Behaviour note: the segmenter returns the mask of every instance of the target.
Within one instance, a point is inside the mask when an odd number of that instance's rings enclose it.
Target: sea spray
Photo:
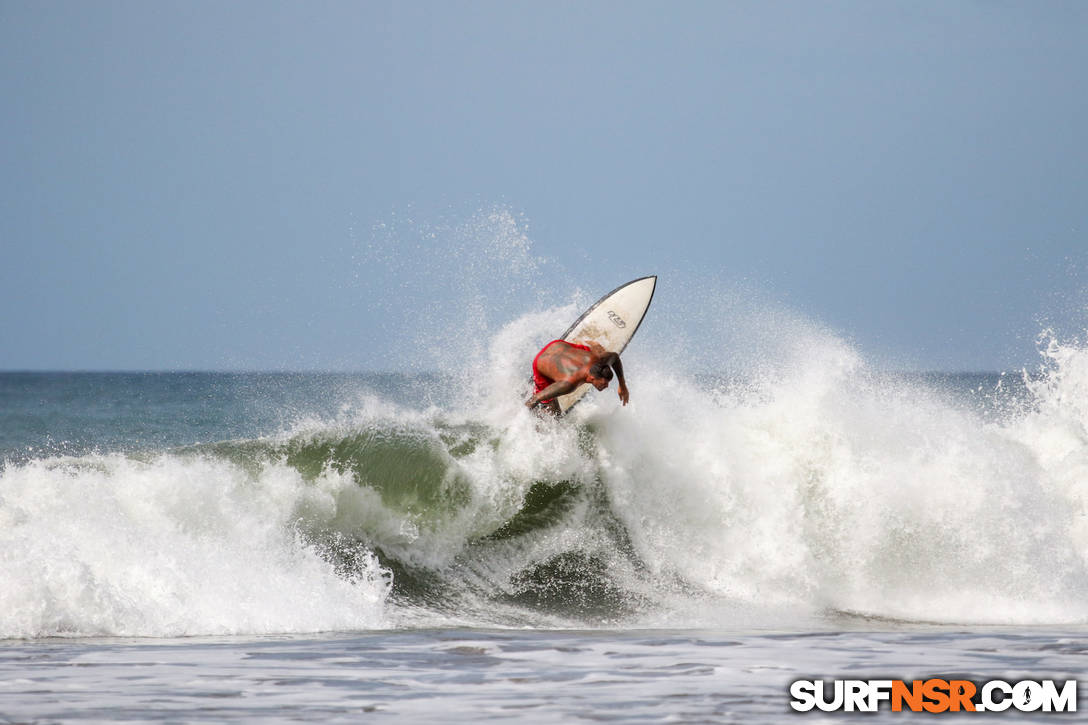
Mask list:
[[[602,448],[612,451],[604,477],[642,558],[657,570],[674,573],[694,585],[752,604],[783,603],[906,620],[966,622],[1069,622],[1088,618],[1083,517],[1085,443],[1071,443],[1068,431],[1059,433],[1080,474],[1047,466],[1039,451],[1023,444],[1025,429],[1038,433],[1081,403],[1076,392],[1055,411],[993,422],[956,406],[924,385],[870,370],[838,340],[800,343],[792,363],[779,360],[778,372],[711,397],[660,369],[651,374],[666,383],[643,394],[638,420],[617,414],[602,425]],[[1076,348],[1053,373],[1088,354]]]
[[[527,310],[544,308],[567,296],[577,285],[559,263],[536,252],[529,237],[527,220],[504,206],[483,207],[471,214],[427,221],[415,218],[410,212],[396,214],[373,227],[367,240],[357,240],[352,262],[360,275],[358,295],[367,302],[367,314],[382,327],[382,337],[372,342],[382,350],[379,366],[412,373],[427,372],[453,373],[470,368],[479,371],[495,330]],[[390,294],[374,295],[365,281],[373,278],[379,288],[391,290]]]
[[[1040,335],[1042,361],[1034,374],[1023,371],[1024,384],[1030,395],[1026,413],[1011,418],[1006,426],[1010,437],[1030,451],[1042,472],[1047,492],[1065,503],[1070,523],[1071,549],[1082,557],[1088,557],[1088,346],[1081,340],[1062,342],[1049,330]]]

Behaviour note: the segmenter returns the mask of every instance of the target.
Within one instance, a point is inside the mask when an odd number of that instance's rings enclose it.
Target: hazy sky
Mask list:
[[[502,299],[495,320],[541,309],[552,287],[560,304],[577,288],[601,293],[632,277],[658,272],[661,305],[682,306],[693,288],[740,285],[838,331],[893,366],[945,369],[998,369],[1033,364],[1034,336],[1047,324],[1081,334],[1088,323],[1088,7],[1085,2],[423,2],[0,2],[0,369],[394,368],[382,319],[398,306],[401,321],[448,305],[464,275],[483,306]],[[546,261],[505,279],[486,256],[521,239]],[[491,296],[487,279],[514,292]]]

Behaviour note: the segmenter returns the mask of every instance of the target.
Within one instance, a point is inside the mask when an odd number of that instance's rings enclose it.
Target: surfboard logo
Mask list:
[[[613,311],[609,310],[607,314],[611,322],[621,329],[626,327],[626,322],[617,314]]]

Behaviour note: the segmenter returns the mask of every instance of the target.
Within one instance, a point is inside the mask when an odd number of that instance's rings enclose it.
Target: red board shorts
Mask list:
[[[562,340],[553,340],[543,347],[533,360],[532,369],[535,388],[534,393],[537,393],[553,383],[554,381],[548,378],[539,372],[537,368],[537,363],[540,355],[552,345],[556,343],[562,343],[575,348],[591,352],[589,346],[572,343]],[[540,400],[541,404],[546,405],[550,404],[554,399]]]

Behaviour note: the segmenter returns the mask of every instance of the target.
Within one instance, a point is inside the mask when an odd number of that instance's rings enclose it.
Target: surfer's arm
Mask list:
[[[601,362],[610,366],[616,375],[618,383],[618,394],[623,405],[627,405],[629,398],[629,392],[626,383],[623,370],[622,363],[618,354],[613,352],[610,352],[601,357]]]
[[[573,382],[565,380],[561,380],[552,383],[534,395],[526,401],[525,405],[530,408],[534,407],[542,401],[572,392],[578,386]]]

